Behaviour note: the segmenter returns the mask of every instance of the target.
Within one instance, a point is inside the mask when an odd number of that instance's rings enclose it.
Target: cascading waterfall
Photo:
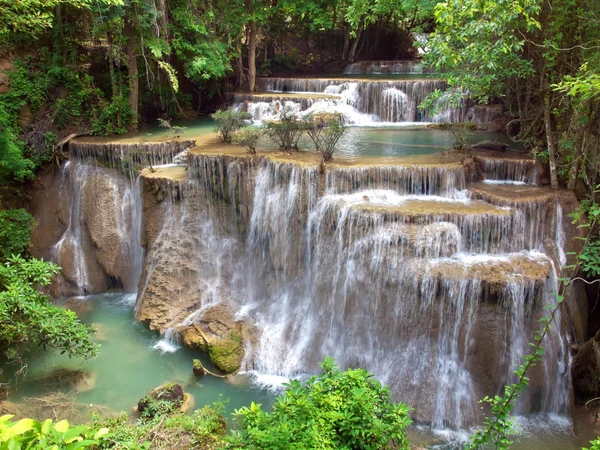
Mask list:
[[[417,108],[428,95],[437,90],[444,90],[447,86],[446,81],[437,79],[417,80],[381,80],[321,78],[264,78],[259,80],[259,88],[266,94],[237,94],[234,98],[234,105],[238,109],[250,112],[255,120],[278,119],[284,111],[299,113],[336,112],[343,115],[348,124],[370,125],[380,122],[386,123],[439,122],[445,121],[460,122],[465,120],[467,111],[464,107],[448,108],[434,116],[429,116]]]
[[[497,182],[531,184],[537,183],[537,171],[534,159],[510,159],[488,158],[477,157],[475,158],[483,162],[486,182],[491,183]]]
[[[78,295],[84,295],[89,289],[89,279],[87,271],[87,265],[82,242],[84,238],[82,228],[81,219],[82,215],[81,196],[75,194],[69,210],[69,223],[63,235],[55,245],[53,251],[53,258],[60,266],[66,266],[65,258],[71,257],[70,267],[74,269],[71,276],[73,281],[76,286]],[[88,166],[75,164],[71,165],[71,161],[67,161],[61,169],[61,175],[60,192],[63,193],[67,191],[68,187],[77,186],[77,190],[81,188],[88,177]]]
[[[344,69],[344,74],[372,74],[376,75],[385,74],[420,74],[430,72],[419,60],[393,60],[391,61],[363,61],[350,64]]]
[[[240,264],[233,264],[232,286],[245,293],[239,301],[238,316],[250,318],[261,329],[260,341],[249,351],[245,365],[255,373],[288,377],[315,372],[324,356],[336,357],[342,367],[365,367],[390,386],[396,397],[416,407],[415,417],[437,427],[471,427],[481,419],[476,399],[499,390],[513,379],[513,371],[528,349],[527,343],[553,288],[553,263],[543,252],[543,233],[529,232],[539,210],[521,211],[514,205],[493,205],[466,195],[465,168],[380,166],[329,170],[320,187],[318,169],[262,159],[257,166],[234,169],[234,160],[198,156],[195,172],[213,195],[239,199],[242,194],[234,193],[227,177],[255,169],[254,183],[246,194],[251,205],[245,252]],[[565,412],[568,408],[563,386],[566,361],[559,325],[549,339],[550,348],[540,371],[543,383],[519,403],[519,412],[542,411]],[[494,364],[487,355],[499,355]]]
[[[156,166],[167,162],[193,145],[194,141],[177,141],[139,144],[82,142],[74,141],[70,145],[71,158],[61,169],[61,184],[60,195],[68,195],[70,204],[69,211],[69,221],[65,231],[53,249],[52,257],[63,269],[63,274],[79,295],[100,292],[111,287],[122,287],[128,292],[136,292],[144,258],[141,242],[142,208],[141,181],[137,173],[140,168],[149,165]]]

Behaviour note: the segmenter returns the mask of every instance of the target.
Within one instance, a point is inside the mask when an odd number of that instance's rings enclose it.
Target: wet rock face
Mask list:
[[[67,295],[102,292],[111,287],[121,287],[129,291],[135,290],[137,281],[135,257],[135,240],[131,233],[134,228],[133,205],[133,188],[131,182],[120,172],[92,164],[70,161],[58,171],[50,171],[39,178],[32,196],[31,211],[39,225],[34,231],[32,237],[32,254],[57,263],[63,270],[54,285],[55,295]]]

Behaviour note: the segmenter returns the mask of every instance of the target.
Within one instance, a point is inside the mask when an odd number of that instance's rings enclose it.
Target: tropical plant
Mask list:
[[[249,113],[235,110],[234,108],[230,108],[223,110],[219,110],[210,115],[216,123],[218,136],[222,142],[231,142],[233,138],[234,133],[245,126],[252,117]]]
[[[335,151],[338,142],[347,131],[347,127],[344,122],[344,117],[340,114],[326,114],[316,115],[308,114],[304,119],[306,132],[315,146],[316,151],[321,153],[323,161],[327,161],[331,160]]]
[[[21,255],[29,247],[30,243],[31,232],[36,225],[34,218],[25,209],[10,209],[0,211],[0,263],[4,262],[10,255]]]
[[[279,120],[268,121],[265,126],[267,135],[274,143],[278,144],[280,149],[289,151],[298,150],[298,142],[303,133],[306,129],[305,122],[297,117],[294,113],[285,110],[281,115]]]
[[[232,142],[237,145],[243,145],[250,154],[255,155],[256,153],[256,147],[258,142],[263,134],[263,129],[259,127],[244,127],[236,132],[233,136]]]
[[[321,365],[323,373],[304,382],[295,379],[286,385],[286,391],[274,403],[272,412],[265,412],[260,405],[255,403],[236,411],[235,416],[241,421],[242,429],[234,434],[228,448],[233,449],[257,449],[282,450],[292,448],[302,450],[315,449],[409,449],[409,444],[404,430],[411,422],[408,416],[409,408],[403,404],[393,402],[388,388],[383,386],[369,373],[361,369],[349,369],[344,372],[340,371],[334,361],[328,358]]]
[[[19,370],[23,370],[27,367],[23,358],[25,353],[37,348],[44,350],[51,348],[56,349],[70,357],[90,358],[97,354],[97,346],[92,342],[90,334],[91,329],[78,320],[76,314],[72,311],[52,305],[48,296],[38,291],[36,287],[42,288],[50,284],[54,275],[59,272],[59,267],[51,263],[32,258],[27,260],[15,255],[8,258],[4,264],[0,266],[0,356],[10,362],[19,365]]]
[[[106,442],[106,438],[110,437],[108,428],[96,428],[85,425],[71,427],[67,421],[63,420],[55,423],[50,419],[41,422],[29,418],[25,418],[15,422],[11,420],[14,416],[10,415],[0,416],[0,448],[8,450],[30,450],[76,450],[82,448],[96,448]]]
[[[600,450],[600,438],[590,441],[591,446],[588,448],[584,448],[581,450]]]

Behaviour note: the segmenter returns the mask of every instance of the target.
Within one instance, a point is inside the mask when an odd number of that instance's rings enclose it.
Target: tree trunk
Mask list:
[[[551,119],[551,114],[550,97],[547,92],[544,97],[544,123],[549,155],[550,177],[551,185],[553,189],[558,189],[558,181],[556,161],[557,149],[556,142],[554,137]]]
[[[345,62],[347,59],[350,42],[350,25],[347,25],[344,32],[344,39],[342,51],[342,58]]]
[[[125,33],[127,38],[126,51],[129,73],[129,94],[128,96],[129,106],[132,112],[132,121],[130,125],[130,131],[138,130],[139,118],[139,76],[135,40],[135,34],[133,26],[129,20],[125,20]]]
[[[257,27],[255,22],[250,22],[249,27],[248,52],[249,79],[249,91],[253,92],[255,88],[256,76],[256,57],[257,35]]]
[[[575,152],[573,156],[573,161],[569,171],[568,180],[568,186],[567,186],[569,190],[574,190],[576,186],[577,178],[579,171],[580,164],[580,160],[582,156],[586,142],[585,135],[580,139],[575,139]]]
[[[363,22],[362,19],[359,25],[359,28],[356,34],[356,37],[350,49],[348,56],[348,61],[351,63],[355,61],[356,52],[358,47],[359,42],[360,42],[363,30]]]

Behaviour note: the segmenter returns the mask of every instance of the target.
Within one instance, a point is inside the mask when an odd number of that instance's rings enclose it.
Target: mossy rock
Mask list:
[[[207,374],[206,370],[199,359],[194,359],[193,362],[193,372],[196,377],[201,377]]]
[[[215,342],[210,346],[209,353],[209,357],[218,369],[225,373],[231,373],[235,372],[239,369],[244,356],[244,348],[241,340],[239,342],[233,339],[223,339]]]

